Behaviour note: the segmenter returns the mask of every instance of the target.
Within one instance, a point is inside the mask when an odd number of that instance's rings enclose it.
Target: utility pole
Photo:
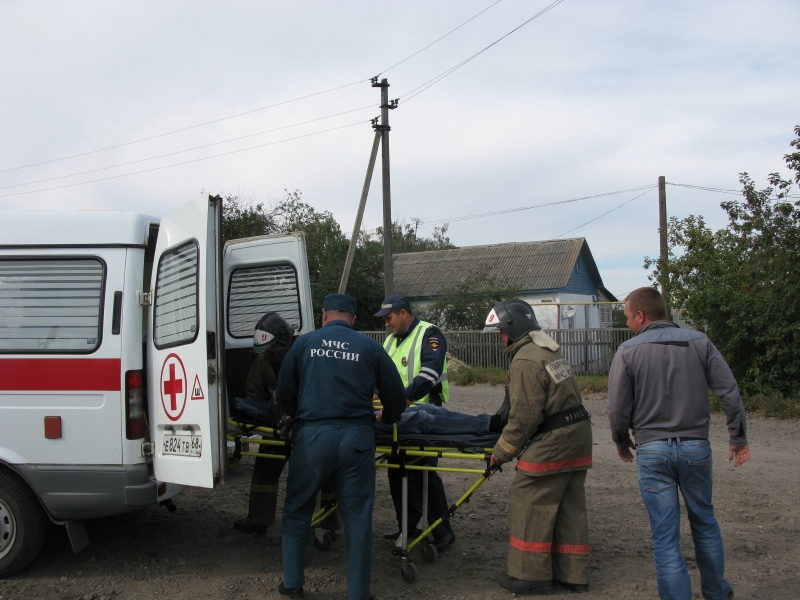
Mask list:
[[[397,107],[398,99],[388,101],[388,81],[385,77],[378,83],[376,76],[372,81],[372,87],[381,87],[381,116],[380,125],[376,126],[376,131],[381,133],[383,205],[384,260],[385,286],[385,298],[394,293],[393,286],[392,230],[390,177],[389,140],[389,122],[388,111]]]
[[[349,247],[348,253],[339,288],[339,293],[346,293],[346,289],[357,243],[366,202],[372,177],[377,154],[378,147],[381,139],[382,133],[376,130],[374,141],[370,157],[369,162],[356,219]],[[377,130],[377,119],[373,123]]]
[[[666,190],[666,182],[664,176],[659,176],[658,180],[659,198],[659,222],[660,244],[659,276],[660,282],[661,292],[667,305],[667,320],[671,320],[671,315],[669,289],[668,250],[667,225]]]

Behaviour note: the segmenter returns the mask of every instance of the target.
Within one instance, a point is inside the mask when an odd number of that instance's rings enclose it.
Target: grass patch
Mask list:
[[[608,375],[589,375],[587,376],[577,376],[575,377],[582,394],[597,393],[604,392],[602,393],[607,393],[608,389]]]
[[[755,394],[742,396],[743,403],[747,414],[755,414],[762,417],[785,419],[800,419],[800,400],[790,398],[776,394]],[[716,394],[709,390],[709,400],[711,411],[720,413],[724,412],[724,405]]]
[[[487,383],[493,386],[500,385],[505,385],[507,382],[507,370],[500,368],[469,367],[465,366],[454,372],[448,372],[448,379],[451,384],[460,386],[464,386]]]

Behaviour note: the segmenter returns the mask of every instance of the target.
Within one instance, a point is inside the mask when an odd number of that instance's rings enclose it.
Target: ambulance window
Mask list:
[[[92,353],[101,343],[105,266],[100,259],[64,258],[0,260],[0,353]]]
[[[251,337],[255,326],[260,318],[267,312],[273,311],[278,313],[299,332],[302,326],[298,285],[296,270],[291,266],[285,265],[237,269],[232,273],[229,288],[228,331],[233,338]]]
[[[199,252],[197,243],[193,241],[163,253],[158,266],[154,305],[154,343],[157,349],[167,348],[193,342],[198,335],[198,286]]]

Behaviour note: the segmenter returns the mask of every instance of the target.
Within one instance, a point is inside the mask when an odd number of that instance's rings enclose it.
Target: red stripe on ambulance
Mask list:
[[[70,359],[54,358],[8,358],[0,360],[0,391],[121,391],[121,359],[81,358]]]

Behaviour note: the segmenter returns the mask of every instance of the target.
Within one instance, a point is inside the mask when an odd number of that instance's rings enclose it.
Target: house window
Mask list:
[[[255,325],[265,313],[274,311],[281,315],[297,332],[302,326],[299,291],[296,271],[291,265],[274,265],[239,269],[232,272],[229,288],[228,331],[233,338],[246,338],[252,336]]]
[[[192,241],[164,253],[159,260],[155,292],[154,309],[154,343],[157,349],[162,349],[194,342],[198,333],[198,288],[199,250],[196,242]]]
[[[67,258],[0,260],[0,353],[91,353],[99,347],[102,335],[102,310],[104,293],[105,265],[100,259]]]

